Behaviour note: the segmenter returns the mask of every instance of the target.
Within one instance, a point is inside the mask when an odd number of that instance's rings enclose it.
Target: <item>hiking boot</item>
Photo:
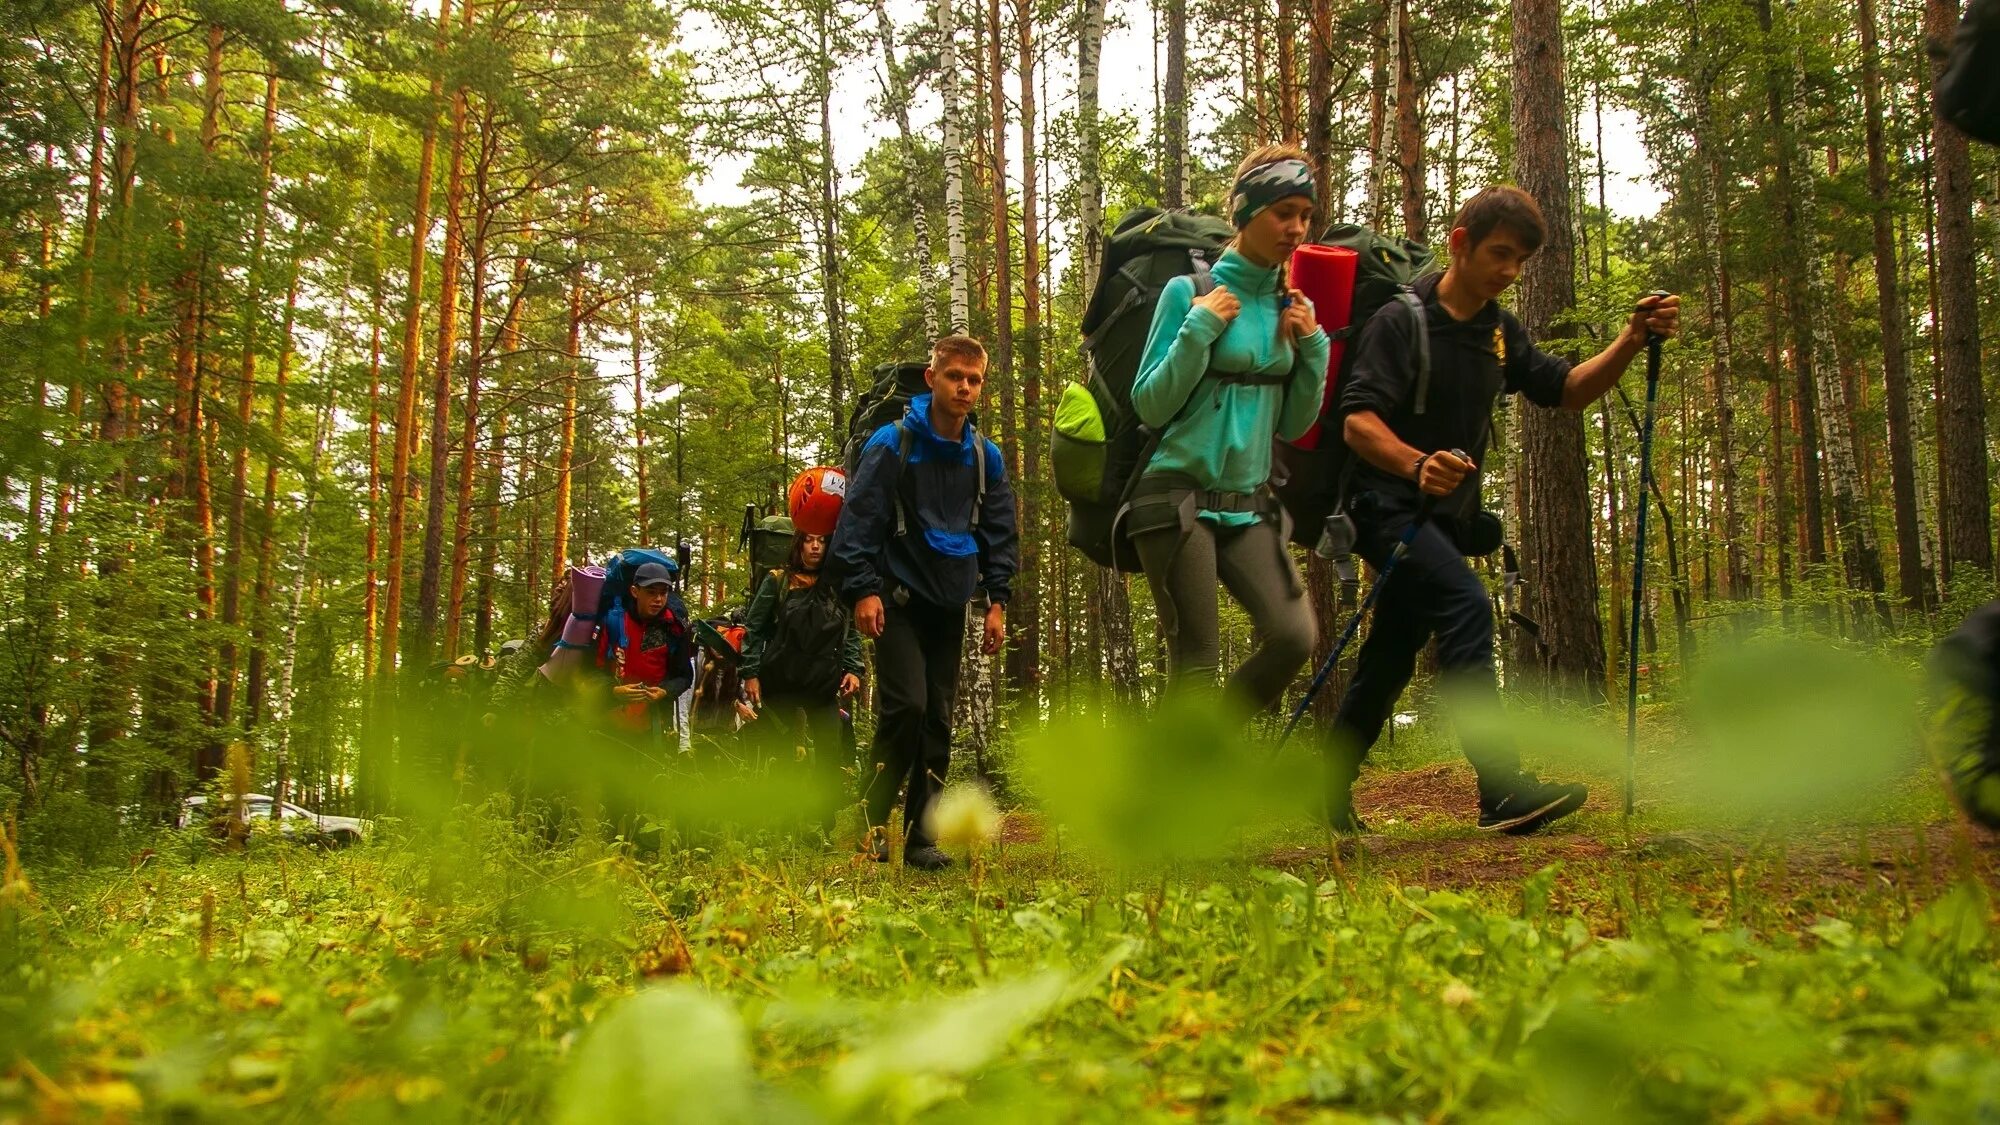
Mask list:
[[[864,847],[865,853],[870,860],[880,863],[887,863],[891,855],[885,830],[878,828],[872,828],[867,835]]]
[[[1546,783],[1531,773],[1523,772],[1515,777],[1507,789],[1496,796],[1482,794],[1479,821],[1479,829],[1517,835],[1529,834],[1581,808],[1587,800],[1588,792],[1584,785],[1572,783]]]
[[[1335,834],[1346,836],[1361,836],[1371,834],[1372,830],[1351,807],[1343,814],[1330,818],[1330,827]]]
[[[935,845],[921,845],[906,849],[903,862],[906,867],[927,871],[939,871],[947,869],[953,865],[953,859]]]

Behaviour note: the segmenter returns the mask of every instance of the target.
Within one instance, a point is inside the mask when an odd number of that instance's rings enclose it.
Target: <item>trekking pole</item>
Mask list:
[[[1346,646],[1357,633],[1362,622],[1377,601],[1387,581],[1397,565],[1408,553],[1417,534],[1429,518],[1438,501],[1438,497],[1426,494],[1422,498],[1416,517],[1395,546],[1361,604],[1351,618],[1326,659],[1319,668],[1301,699],[1294,707],[1274,753],[1281,751],[1316,696],[1324,687]],[[1461,450],[1449,451],[1461,461],[1469,461],[1470,457]]]
[[[1663,336],[1649,331],[1647,337],[1647,379],[1645,405],[1641,427],[1641,474],[1639,490],[1634,569],[1627,652],[1628,674],[1628,709],[1624,816],[1629,819],[1634,809],[1637,739],[1638,655],[1644,583],[1647,521],[1647,500],[1651,487],[1650,453],[1655,419],[1655,407],[1660,376]],[[1662,291],[1653,291],[1648,297],[1659,298],[1669,295]]]

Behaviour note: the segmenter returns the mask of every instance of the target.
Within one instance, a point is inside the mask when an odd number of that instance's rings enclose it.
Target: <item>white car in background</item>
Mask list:
[[[344,847],[364,840],[372,831],[372,823],[365,819],[316,813],[286,801],[282,806],[279,821],[280,831],[289,838],[336,847]],[[202,826],[210,819],[205,813],[210,799],[203,794],[185,798],[177,827],[183,829]],[[245,817],[251,822],[271,819],[274,798],[264,794],[245,794],[242,798]]]

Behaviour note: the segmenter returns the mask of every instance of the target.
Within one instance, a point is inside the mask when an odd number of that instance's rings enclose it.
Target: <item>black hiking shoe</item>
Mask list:
[[[1361,836],[1371,834],[1373,830],[1359,815],[1350,808],[1343,818],[1336,818],[1332,823],[1332,828],[1335,833],[1346,836]]]
[[[951,857],[934,845],[922,845],[907,848],[904,854],[904,863],[906,867],[927,871],[940,871],[950,868],[953,864]]]
[[[1587,801],[1588,791],[1581,783],[1545,783],[1531,773],[1524,772],[1516,777],[1509,789],[1495,798],[1481,797],[1479,829],[1517,835],[1526,835],[1578,810]]]
[[[865,853],[870,860],[880,863],[887,863],[891,855],[885,829],[880,828],[871,828],[867,835],[864,847]]]

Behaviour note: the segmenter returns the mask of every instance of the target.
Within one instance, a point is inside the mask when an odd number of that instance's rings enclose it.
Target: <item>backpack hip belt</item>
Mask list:
[[[1227,491],[1201,488],[1190,478],[1180,474],[1162,473],[1142,475],[1133,494],[1133,501],[1163,496],[1178,505],[1184,497],[1192,495],[1196,510],[1226,513],[1251,513],[1267,519],[1276,518],[1280,510],[1279,501],[1267,485],[1250,492]]]

